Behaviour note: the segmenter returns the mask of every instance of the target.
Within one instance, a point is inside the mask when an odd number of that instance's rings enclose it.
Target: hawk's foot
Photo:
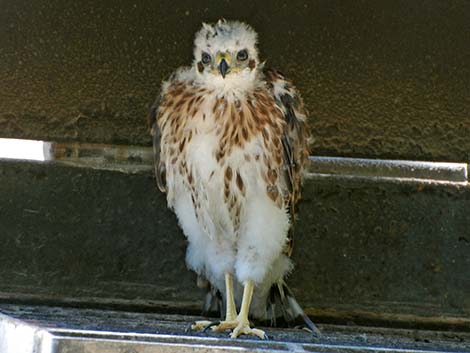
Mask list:
[[[238,319],[227,321],[223,321],[216,325],[211,327],[212,331],[217,332],[223,332],[229,330],[233,330],[230,336],[232,338],[236,338],[243,334],[246,335],[253,335],[258,337],[261,339],[267,339],[267,336],[264,331],[255,328],[251,328],[248,321],[242,321]]]
[[[223,332],[230,329],[231,330],[238,326],[238,321],[236,320],[225,320],[223,321],[222,321],[217,325],[211,327],[212,331],[217,332]]]
[[[259,329],[253,328],[251,328],[249,322],[247,321],[239,321],[237,325],[232,332],[230,336],[232,338],[236,338],[243,334],[244,335],[251,335],[259,337],[261,339],[266,339],[268,338],[265,332]]]
[[[203,320],[199,321],[195,321],[194,324],[191,325],[191,329],[195,331],[204,331],[213,326],[219,323],[218,321],[215,322],[206,320]]]

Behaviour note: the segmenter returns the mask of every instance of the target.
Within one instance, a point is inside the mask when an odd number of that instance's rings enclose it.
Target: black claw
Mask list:
[[[313,330],[313,334],[317,337],[323,336],[322,335],[322,334],[320,330],[315,326],[315,330]]]
[[[310,319],[307,315],[304,314],[303,317],[303,319],[305,323],[309,329],[314,335],[318,337],[322,335],[320,330],[317,327]]]
[[[220,320],[218,321],[214,321],[208,324],[203,330],[203,332],[207,332],[208,329],[212,327],[220,324]]]
[[[305,327],[305,326],[301,328],[301,329],[310,333],[314,335],[312,336],[318,337],[322,336],[322,334],[320,330],[315,326],[315,329],[313,330],[309,327]]]
[[[264,334],[263,340],[264,339],[265,340],[269,340],[270,339],[268,335],[265,333]]]

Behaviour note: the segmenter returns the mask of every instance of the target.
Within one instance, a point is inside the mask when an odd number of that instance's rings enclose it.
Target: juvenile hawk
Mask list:
[[[301,173],[308,156],[306,115],[301,98],[290,81],[277,71],[266,69],[258,57],[257,35],[251,27],[241,22],[222,20],[212,25],[205,24],[195,37],[194,62],[192,66],[178,69],[163,86],[152,115],[156,122],[153,129],[156,177],[160,190],[167,193],[168,206],[173,209],[188,240],[186,259],[187,265],[223,295],[226,312],[225,320],[212,327],[214,331],[232,330],[231,337],[247,334],[265,338],[264,332],[250,327],[248,316],[273,321],[282,314],[289,321],[301,315],[313,330],[317,329],[302,311],[283,281],[293,266],[290,257],[292,246],[291,228],[296,204],[300,197]],[[205,321],[194,324],[193,329],[205,328],[210,322]]]

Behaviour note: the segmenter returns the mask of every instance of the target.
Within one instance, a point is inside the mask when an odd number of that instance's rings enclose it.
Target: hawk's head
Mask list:
[[[249,25],[236,21],[230,21],[220,20],[214,24],[203,24],[202,28],[196,35],[194,53],[196,70],[202,80],[206,81],[211,85],[237,88],[241,88],[247,85],[253,85],[257,76],[257,72],[260,67],[258,56],[258,51],[256,46],[257,38],[256,32]]]

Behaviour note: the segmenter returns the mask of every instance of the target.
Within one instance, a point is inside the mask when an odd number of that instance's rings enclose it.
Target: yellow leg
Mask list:
[[[243,334],[249,335],[253,335],[257,336],[262,339],[264,339],[267,337],[263,331],[258,329],[254,329],[250,328],[250,324],[248,318],[249,312],[249,308],[251,303],[254,286],[254,282],[249,280],[245,283],[243,296],[242,301],[241,309],[239,314],[231,320],[227,320],[220,323],[219,325],[212,327],[213,331],[221,332],[229,329],[233,329],[231,334],[231,338],[236,338]],[[227,291],[227,303],[229,303],[229,295]],[[231,312],[229,313],[227,317],[233,313]],[[229,310],[228,305],[227,306],[227,310]]]
[[[254,328],[250,328],[250,324],[248,318],[250,306],[254,289],[254,282],[250,280],[246,281],[244,285],[244,289],[240,313],[237,316],[233,291],[233,278],[232,274],[225,274],[226,296],[226,319],[215,326],[214,322],[206,321],[199,321],[192,325],[192,329],[197,330],[206,329],[210,326],[213,331],[222,332],[232,328],[231,338],[236,338],[243,334],[256,336],[262,339],[266,339],[267,337],[264,331]]]
[[[225,274],[226,296],[226,316],[225,321],[234,321],[237,315],[235,302],[234,298],[233,287],[233,275],[229,273]]]
[[[259,338],[264,339],[267,337],[264,331],[254,328],[250,328],[248,317],[249,313],[249,308],[251,303],[254,287],[254,281],[249,280],[244,284],[244,289],[241,308],[236,320],[238,323],[231,334],[231,338],[237,338],[242,334],[259,336]]]
[[[226,298],[226,315],[225,320],[221,322],[217,325],[212,327],[212,330],[218,332],[222,332],[228,329],[233,329],[237,324],[236,319],[237,315],[235,302],[234,298],[233,287],[233,276],[230,272],[225,274]]]
[[[237,314],[236,309],[233,290],[233,275],[230,273],[225,273],[226,299],[226,315],[225,320],[214,326],[215,322],[205,320],[201,321],[197,321],[190,327],[194,330],[206,330],[210,325],[213,331],[222,332],[229,328],[237,326],[232,324],[236,318]]]

